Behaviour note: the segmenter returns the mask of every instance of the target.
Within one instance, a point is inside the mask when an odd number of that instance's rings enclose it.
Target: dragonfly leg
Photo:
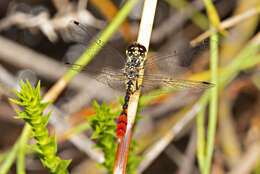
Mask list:
[[[133,95],[137,90],[139,90],[140,87],[138,83],[138,80],[136,80],[135,84],[135,88],[132,92]]]

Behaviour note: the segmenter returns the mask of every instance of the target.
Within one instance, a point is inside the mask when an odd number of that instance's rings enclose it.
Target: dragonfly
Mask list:
[[[113,69],[109,66],[105,67],[97,72],[97,69],[94,70],[94,78],[103,83],[115,89],[124,90],[125,92],[124,102],[122,108],[122,110],[118,119],[116,133],[119,142],[123,138],[126,132],[127,124],[128,120],[127,115],[127,110],[129,102],[130,96],[142,87],[142,91],[148,88],[159,86],[165,89],[175,89],[179,90],[186,89],[190,89],[203,90],[213,86],[211,83],[204,81],[197,81],[178,79],[174,78],[170,75],[166,73],[158,73],[153,72],[156,66],[160,63],[166,63],[162,67],[171,65],[177,62],[172,59],[172,55],[160,56],[159,58],[158,56],[152,57],[146,60],[145,58],[147,55],[147,48],[139,43],[135,42],[126,48],[125,56],[120,55],[117,51],[112,48],[107,48],[106,53],[112,52],[112,56],[117,56],[119,61],[123,60],[124,62],[121,68],[118,70]],[[84,35],[91,36],[90,32],[86,26],[76,21],[72,21],[70,25],[70,29],[72,29],[73,34],[79,36],[80,40],[84,40]],[[74,64],[70,62],[65,62],[68,64],[75,70],[83,69],[80,65]],[[138,83],[138,78],[143,78],[143,82],[142,85]],[[94,43],[101,46],[102,41],[99,41]],[[91,70],[91,68],[86,68],[86,70]],[[140,73],[145,70],[144,74]],[[170,69],[176,69],[175,67]]]

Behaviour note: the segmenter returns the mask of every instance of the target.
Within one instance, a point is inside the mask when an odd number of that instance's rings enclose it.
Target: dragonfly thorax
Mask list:
[[[137,43],[132,43],[134,44],[130,45],[126,51],[127,61],[125,65],[124,72],[125,75],[128,80],[137,80],[137,79],[139,75],[140,70],[142,69],[144,65],[144,61],[146,54],[146,48],[143,46]]]
[[[128,67],[125,67],[124,72],[124,74],[128,80],[136,80],[138,76],[140,69],[139,67],[130,66],[126,66]]]

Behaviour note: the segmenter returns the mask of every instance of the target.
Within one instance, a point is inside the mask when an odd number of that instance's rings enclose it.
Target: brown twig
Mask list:
[[[99,28],[103,28],[105,24],[103,21],[97,19],[91,14],[87,11],[86,10],[78,9],[78,6],[71,2],[63,3],[56,1],[55,5],[59,11],[57,13],[51,20],[50,15],[50,14],[46,12],[42,12],[37,15],[27,14],[28,13],[19,12],[11,13],[0,21],[0,30],[3,30],[13,25],[17,25],[18,27],[31,29],[32,28],[37,28],[43,32],[47,37],[50,41],[55,42],[58,38],[57,31],[67,28],[67,25],[72,19],[82,21],[82,22],[94,27]],[[67,5],[66,7],[64,6]]]
[[[200,42],[208,37],[214,33],[218,32],[220,30],[226,29],[231,27],[253,16],[259,14],[259,9],[255,8],[253,8],[243,13],[238,15],[225,20],[224,21],[220,23],[218,28],[214,28],[207,31],[197,37],[190,42],[191,46],[195,46]]]
[[[260,141],[256,141],[248,147],[246,152],[245,153],[241,158],[239,161],[234,167],[228,174],[242,174],[251,173],[253,170],[256,164],[259,159],[260,155]]]
[[[173,139],[175,136],[177,134],[195,117],[198,112],[200,108],[200,107],[199,103],[196,103],[188,113],[175,125],[171,128],[169,132],[153,145],[146,150],[144,154],[143,159],[141,163],[138,168],[138,172],[143,172],[158,156],[168,145]]]
[[[18,67],[28,68],[37,73],[37,74],[54,81],[61,77],[68,69],[65,65],[55,61],[49,57],[38,53],[30,49],[20,45],[10,40],[0,37],[0,44],[2,45],[0,48],[0,60],[8,63]],[[107,94],[113,93],[113,89],[107,88],[104,91],[105,86],[101,86],[100,83],[93,79],[92,79],[85,75],[80,74],[74,78],[70,83],[71,87],[77,88],[78,89],[82,89],[82,83],[89,84],[92,85],[85,85],[84,88],[89,91],[90,99],[95,95],[97,97],[101,99],[112,99]],[[95,86],[95,88],[92,87]]]
[[[127,162],[129,149],[131,141],[133,127],[134,125],[137,109],[140,93],[140,89],[130,96],[130,98],[127,110],[128,110],[128,122],[126,131],[125,135],[122,139],[118,144],[117,152],[114,166],[114,170],[113,173],[118,174],[124,174],[126,170],[126,166]],[[153,24],[156,8],[157,4],[157,0],[147,0],[144,2],[144,6],[139,30],[137,42],[145,47],[148,51]],[[140,78],[138,78],[138,84],[141,85],[142,83],[142,74],[144,74],[144,70],[143,69],[140,73]]]
[[[164,39],[165,37],[171,35],[169,34],[175,33],[177,29],[179,29],[194,13],[203,9],[204,7],[203,2],[198,0],[196,0],[196,1],[184,8],[189,9],[193,9],[188,11],[186,10],[182,10],[172,14],[169,18],[164,21],[158,28],[154,29],[153,34],[151,40],[152,43],[157,43]]]
[[[197,128],[193,127],[191,131],[191,135],[188,146],[187,147],[187,151],[186,149],[184,159],[178,174],[187,174],[191,173],[195,174],[196,173],[198,174],[199,172],[199,170],[195,167],[194,162],[196,157],[196,153],[197,133],[195,129]],[[187,167],[188,166],[190,167]]]
[[[115,17],[118,12],[117,8],[115,6],[111,1],[103,0],[91,0],[92,3],[99,8],[106,17],[110,20],[111,20]],[[131,42],[133,41],[133,32],[131,27],[127,21],[125,20],[121,25],[119,29],[123,37],[126,41]]]

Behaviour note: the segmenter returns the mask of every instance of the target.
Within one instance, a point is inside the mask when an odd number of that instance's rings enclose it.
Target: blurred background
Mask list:
[[[16,114],[8,100],[8,96],[14,98],[13,89],[19,90],[19,81],[28,78],[31,84],[36,84],[40,79],[42,96],[61,78],[94,39],[96,34],[103,30],[124,4],[126,0],[51,0],[47,1],[39,0],[0,0],[0,133],[0,151],[2,155],[11,148],[19,136],[24,125],[24,121],[13,118]],[[128,45],[136,40],[143,4],[140,0],[128,17],[113,36],[105,47],[89,64],[89,69],[78,74],[69,84],[53,104],[55,111],[52,116],[48,128],[52,135],[56,131],[58,144],[58,155],[63,159],[73,159],[69,169],[72,174],[95,173],[107,173],[95,164],[102,154],[91,153],[94,142],[89,139],[91,131],[82,132],[72,137],[68,132],[72,128],[85,120],[86,115],[93,115],[94,111],[91,105],[93,101],[113,103],[120,108],[117,96],[124,96],[120,90],[110,88],[105,82],[101,83],[96,77],[96,73],[100,73],[104,67],[111,67],[116,72],[123,67],[125,51]],[[219,97],[218,120],[211,173],[217,174],[232,173],[260,173],[260,92],[260,78],[259,49],[253,60],[245,62],[227,82],[220,91]],[[171,132],[173,137],[168,142],[168,146],[144,167],[139,167],[137,171],[147,174],[159,173],[170,174],[176,173],[180,174],[199,173],[196,152],[196,117],[198,110],[195,105],[204,91],[184,91],[171,93],[163,97],[154,97],[139,113],[146,116],[138,122],[134,136],[139,143],[136,152],[142,156],[143,152],[157,142],[166,134]],[[171,76],[193,80],[210,81],[209,68],[209,38],[193,40],[209,29],[209,20],[202,0],[159,0],[155,18],[149,53],[151,57],[168,58],[159,62],[156,67]],[[236,66],[235,59],[253,42],[258,38],[259,45],[259,11],[239,20],[226,29],[227,35],[220,35],[219,52],[219,72],[224,72],[229,67]],[[243,14],[260,6],[260,0],[213,0],[221,21],[230,20],[235,16]],[[42,167],[40,161],[35,154],[28,154],[26,161],[26,169],[28,174],[44,174],[49,172]],[[84,29],[79,30],[70,24],[73,19],[84,25]],[[8,173],[16,173],[15,164]],[[4,156],[0,155],[0,165]],[[153,149],[147,153],[154,153]]]

